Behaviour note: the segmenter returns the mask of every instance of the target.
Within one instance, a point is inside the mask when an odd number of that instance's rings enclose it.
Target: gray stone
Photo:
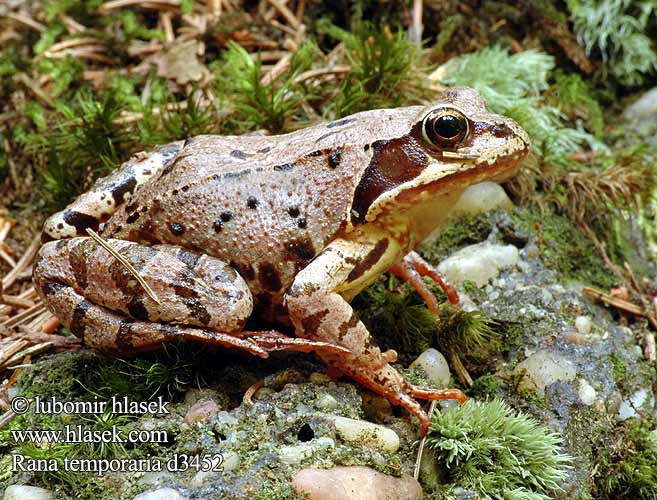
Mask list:
[[[6,488],[3,498],[3,500],[49,500],[53,498],[53,492],[43,488],[24,485],[13,485]]]

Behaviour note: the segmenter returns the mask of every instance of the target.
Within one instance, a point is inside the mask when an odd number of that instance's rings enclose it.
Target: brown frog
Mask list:
[[[245,349],[264,358],[274,350],[314,351],[333,368],[410,411],[421,420],[421,435],[427,431],[429,420],[416,399],[465,398],[459,390],[421,389],[407,382],[390,364],[397,359],[394,351],[381,352],[348,302],[387,270],[410,282],[435,313],[439,304],[420,277],[427,276],[442,284],[454,302],[457,295],[413,249],[432,231],[446,221],[456,200],[467,186],[485,180],[505,180],[516,172],[530,145],[526,134],[513,120],[487,112],[480,96],[470,88],[447,89],[432,105],[368,111],[280,136],[198,136],[136,156],[44,224],[44,242],[34,268],[34,283],[49,309],[90,347],[123,355],[153,349],[178,337]],[[253,311],[269,320],[292,323],[297,337],[289,337],[277,331],[243,331],[245,323]],[[149,295],[127,267],[87,234],[89,229],[96,231],[118,254],[131,263],[155,294]]]

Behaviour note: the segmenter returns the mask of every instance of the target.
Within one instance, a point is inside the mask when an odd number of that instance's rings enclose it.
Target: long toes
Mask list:
[[[263,348],[272,351],[276,350],[300,352],[316,352],[324,354],[339,355],[351,355],[351,351],[341,346],[327,342],[313,341],[301,338],[266,336],[256,336],[250,338]]]
[[[420,428],[419,430],[421,438],[425,436],[428,430],[430,423],[429,417],[420,404],[408,394],[402,391],[397,393],[397,397],[400,405],[410,413],[419,419],[420,423]]]
[[[422,388],[411,384],[409,392],[412,397],[427,400],[456,400],[462,404],[468,399],[460,389],[442,389]]]

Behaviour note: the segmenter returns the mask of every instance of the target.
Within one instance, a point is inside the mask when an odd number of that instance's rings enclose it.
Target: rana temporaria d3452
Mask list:
[[[369,111],[281,136],[198,136],[137,155],[65,209],[49,218],[44,227],[44,241],[34,268],[34,281],[48,308],[91,348],[123,354],[155,348],[172,339],[183,338],[242,348],[262,357],[275,350],[314,351],[331,366],[421,418],[421,434],[427,430],[428,418],[416,399],[463,398],[461,391],[426,389],[409,384],[390,364],[397,359],[394,351],[381,352],[348,302],[384,272],[391,271],[412,283],[435,313],[438,304],[420,277],[428,276],[440,282],[440,276],[412,249],[444,221],[465,187],[484,180],[502,180],[514,174],[529,148],[527,135],[513,120],[489,113],[475,90],[463,88],[446,90],[433,105]],[[292,322],[297,337],[288,337],[276,331],[243,331],[245,322],[254,311],[268,320]],[[88,235],[87,227],[95,230],[144,277],[160,301],[152,300],[127,268]]]

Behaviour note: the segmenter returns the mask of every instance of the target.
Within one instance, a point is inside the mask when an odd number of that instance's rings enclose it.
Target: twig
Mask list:
[[[300,28],[301,24],[300,22],[285,4],[279,0],[267,0],[267,2],[275,8],[286,20],[296,31]]]
[[[415,464],[413,477],[418,480],[420,472],[421,465],[426,439],[426,434],[420,441],[417,455]],[[437,400],[432,400],[430,404],[428,414],[428,418],[431,419],[437,405]]]
[[[150,0],[146,1],[140,0],[114,0],[105,3],[99,7],[99,13],[107,13],[112,10],[125,8],[126,7],[140,7],[154,10],[169,9],[180,9],[180,0]]]
[[[458,354],[454,350],[450,354],[450,359],[455,372],[456,372],[457,376],[462,384],[472,387],[473,383],[474,383],[472,378],[467,370],[463,364]]]
[[[300,74],[294,78],[293,83],[299,83],[309,79],[313,79],[320,76],[337,74],[348,73],[352,68],[348,65],[337,65],[332,67],[320,68],[306,71]]]
[[[24,271],[34,258],[40,245],[40,236],[38,233],[33,239],[30,245],[17,264],[2,280],[2,290],[7,290],[16,280],[19,274]]]
[[[160,305],[160,300],[144,279],[126,258],[121,255],[94,231],[90,227],[85,230],[96,242],[112,255],[128,269],[128,270],[142,286],[151,299]]]
[[[598,300],[617,308],[638,316],[645,316],[643,309],[641,307],[630,302],[604,293],[589,287],[584,287],[582,291],[584,295],[595,300]]]
[[[0,324],[1,325],[8,328],[17,326],[27,321],[40,314],[45,310],[45,306],[41,303],[40,303],[26,309],[11,317],[7,320]]]
[[[14,13],[10,12],[5,15],[6,17],[26,26],[31,28],[37,31],[42,32],[46,30],[47,27],[31,18],[19,13]]]
[[[423,0],[414,0],[413,4],[412,21],[411,29],[409,31],[409,40],[419,46],[421,45],[422,34],[423,30],[422,20],[423,14]]]
[[[644,353],[645,357],[648,362],[653,363],[657,360],[657,347],[654,333],[647,333],[645,339]]]

